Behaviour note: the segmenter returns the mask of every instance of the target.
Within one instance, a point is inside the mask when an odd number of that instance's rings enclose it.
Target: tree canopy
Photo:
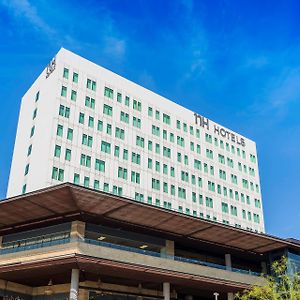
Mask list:
[[[288,272],[288,261],[286,257],[282,257],[279,261],[275,261],[272,265],[273,276],[264,276],[266,284],[262,286],[255,285],[248,289],[236,295],[234,299],[241,300],[300,300],[300,278],[299,274],[295,272],[291,273]]]

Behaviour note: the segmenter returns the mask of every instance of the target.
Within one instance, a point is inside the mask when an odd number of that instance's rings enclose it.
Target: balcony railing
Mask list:
[[[188,263],[195,264],[208,267],[246,274],[256,276],[260,276],[260,274],[256,272],[250,270],[246,270],[235,268],[227,269],[226,266],[209,262],[203,261],[196,259],[189,258],[178,256],[173,256],[162,254],[158,252],[128,246],[90,239],[76,239],[68,237],[64,237],[66,238],[57,239],[45,242],[40,242],[35,244],[31,244],[17,247],[4,248],[0,249],[0,255],[36,249],[49,247],[69,243],[74,241],[89,244],[111,248],[140,254],[156,257],[164,259],[168,259]]]

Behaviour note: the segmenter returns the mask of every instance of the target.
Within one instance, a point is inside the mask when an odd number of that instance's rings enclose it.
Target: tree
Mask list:
[[[264,286],[255,285],[246,290],[236,295],[234,299],[241,300],[300,300],[300,278],[299,274],[295,272],[291,273],[287,272],[288,270],[288,261],[286,257],[282,257],[279,261],[274,262],[272,265],[273,276],[263,276],[266,283]]]

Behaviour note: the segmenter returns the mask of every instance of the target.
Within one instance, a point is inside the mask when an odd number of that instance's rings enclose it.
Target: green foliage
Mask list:
[[[280,260],[273,263],[272,268],[274,276],[270,276],[264,277],[266,284],[262,286],[255,285],[248,289],[236,295],[234,299],[241,300],[300,300],[300,279],[299,274],[288,274],[287,270],[287,266],[288,262],[286,257],[282,257]]]

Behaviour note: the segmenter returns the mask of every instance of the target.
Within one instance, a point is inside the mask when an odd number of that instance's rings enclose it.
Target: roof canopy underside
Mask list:
[[[300,245],[287,240],[281,239],[266,235],[249,232],[244,230],[182,214],[176,212],[106,193],[92,190],[68,183],[63,184],[4,200],[0,202],[0,235],[6,232],[10,229],[17,229],[29,224],[84,214],[106,219],[113,222],[115,221],[158,231],[164,233],[212,243],[223,246],[245,251],[249,251],[261,254],[274,250],[286,247],[290,247],[300,250]]]

